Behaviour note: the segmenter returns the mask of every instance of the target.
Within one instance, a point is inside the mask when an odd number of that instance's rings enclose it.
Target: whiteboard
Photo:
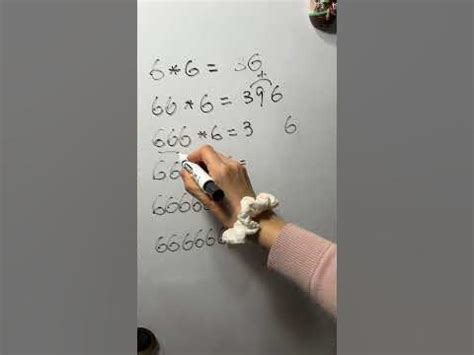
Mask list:
[[[185,193],[178,172],[174,151],[189,152],[202,144],[209,144],[246,164],[256,192],[274,193],[282,201],[278,213],[285,219],[335,240],[336,206],[336,38],[316,31],[308,21],[306,0],[294,1],[139,1],[138,10],[138,325],[147,327],[155,333],[165,355],[186,354],[335,354],[336,327],[334,322],[290,282],[266,269],[266,252],[256,245],[232,246],[222,245],[218,238],[220,227],[202,206]]]

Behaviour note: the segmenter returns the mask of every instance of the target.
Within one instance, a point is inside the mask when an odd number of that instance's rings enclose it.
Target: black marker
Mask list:
[[[178,153],[179,162],[184,169],[191,174],[193,178],[202,190],[211,197],[213,201],[220,202],[224,197],[224,192],[218,187],[210,176],[206,172],[202,167],[195,163],[191,162],[187,159],[187,155]]]

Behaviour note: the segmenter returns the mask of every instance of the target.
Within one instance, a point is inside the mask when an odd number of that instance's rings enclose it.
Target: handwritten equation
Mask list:
[[[154,62],[150,71],[149,74],[154,81],[159,81],[168,76],[171,77],[186,76],[184,77],[192,78],[202,74],[204,71],[211,74],[217,73],[219,72],[218,65],[214,63],[201,64],[200,67],[196,65],[192,59],[188,59],[182,63],[171,63],[167,65],[162,65],[160,58],[157,58]],[[261,70],[263,65],[263,62],[259,53],[253,53],[246,61],[243,57],[234,65],[232,66],[232,70],[238,72],[248,70],[253,72],[257,72]]]
[[[268,75],[263,58],[258,52],[241,58],[232,63],[220,63],[216,61],[206,61],[200,62],[192,58],[187,58],[174,62],[167,62],[160,57],[155,58],[147,75],[154,92],[150,100],[150,116],[156,128],[151,132],[150,143],[157,154],[157,158],[150,166],[150,179],[163,189],[153,199],[149,210],[154,219],[160,222],[172,215],[177,214],[187,215],[191,214],[208,213],[208,209],[203,204],[188,193],[174,194],[166,192],[168,184],[180,184],[180,166],[176,156],[163,153],[175,153],[179,151],[188,151],[193,147],[203,144],[211,144],[215,142],[237,140],[245,144],[252,144],[252,139],[255,135],[260,139],[266,139],[266,132],[254,123],[261,119],[259,112],[274,105],[285,105],[284,85]],[[155,251],[159,253],[197,250],[206,247],[223,244],[221,237],[224,229],[205,228],[191,231],[155,236]],[[166,83],[177,80],[185,86],[188,80],[200,80],[204,81],[222,74],[234,75],[236,82],[242,81],[242,86],[234,92],[226,91],[217,94],[205,89],[193,95],[185,94],[171,95],[166,92]],[[298,120],[287,112],[278,117],[273,117],[273,123],[281,127],[282,135],[296,135],[300,129]],[[233,110],[238,110],[251,105],[258,109],[252,111],[253,117],[243,117],[231,122],[218,120]],[[196,120],[191,127],[180,122],[179,117],[184,117],[187,121]],[[245,159],[240,159],[241,164],[246,164]],[[168,122],[166,127],[161,123]]]
[[[186,111],[198,111],[204,114],[208,114],[214,111],[216,104],[227,108],[234,104],[238,99],[246,105],[255,103],[262,108],[266,102],[279,103],[283,98],[283,94],[279,91],[280,85],[275,85],[268,79],[259,79],[249,85],[249,90],[243,90],[240,97],[222,96],[211,99],[209,94],[205,93],[199,98],[189,98],[185,99],[181,102],[177,101],[170,96],[165,100],[156,95],[152,103],[151,112],[155,117],[166,116],[174,116],[180,109]],[[264,82],[270,86],[271,91],[266,92],[266,88],[263,86]]]

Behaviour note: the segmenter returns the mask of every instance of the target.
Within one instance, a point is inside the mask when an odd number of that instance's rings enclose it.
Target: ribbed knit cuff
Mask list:
[[[333,243],[295,225],[291,224],[287,224],[283,228],[270,250],[267,262],[267,267],[284,275],[293,281],[306,291],[311,293],[312,283],[312,278],[325,254]]]

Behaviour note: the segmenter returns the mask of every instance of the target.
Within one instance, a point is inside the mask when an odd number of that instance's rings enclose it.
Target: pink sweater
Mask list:
[[[292,224],[287,224],[282,230],[271,248],[269,254],[267,264],[269,268],[282,274],[293,281],[303,289],[308,292],[312,299],[317,302],[332,315],[336,318],[337,306],[336,295],[337,273],[337,245],[313,233]]]

